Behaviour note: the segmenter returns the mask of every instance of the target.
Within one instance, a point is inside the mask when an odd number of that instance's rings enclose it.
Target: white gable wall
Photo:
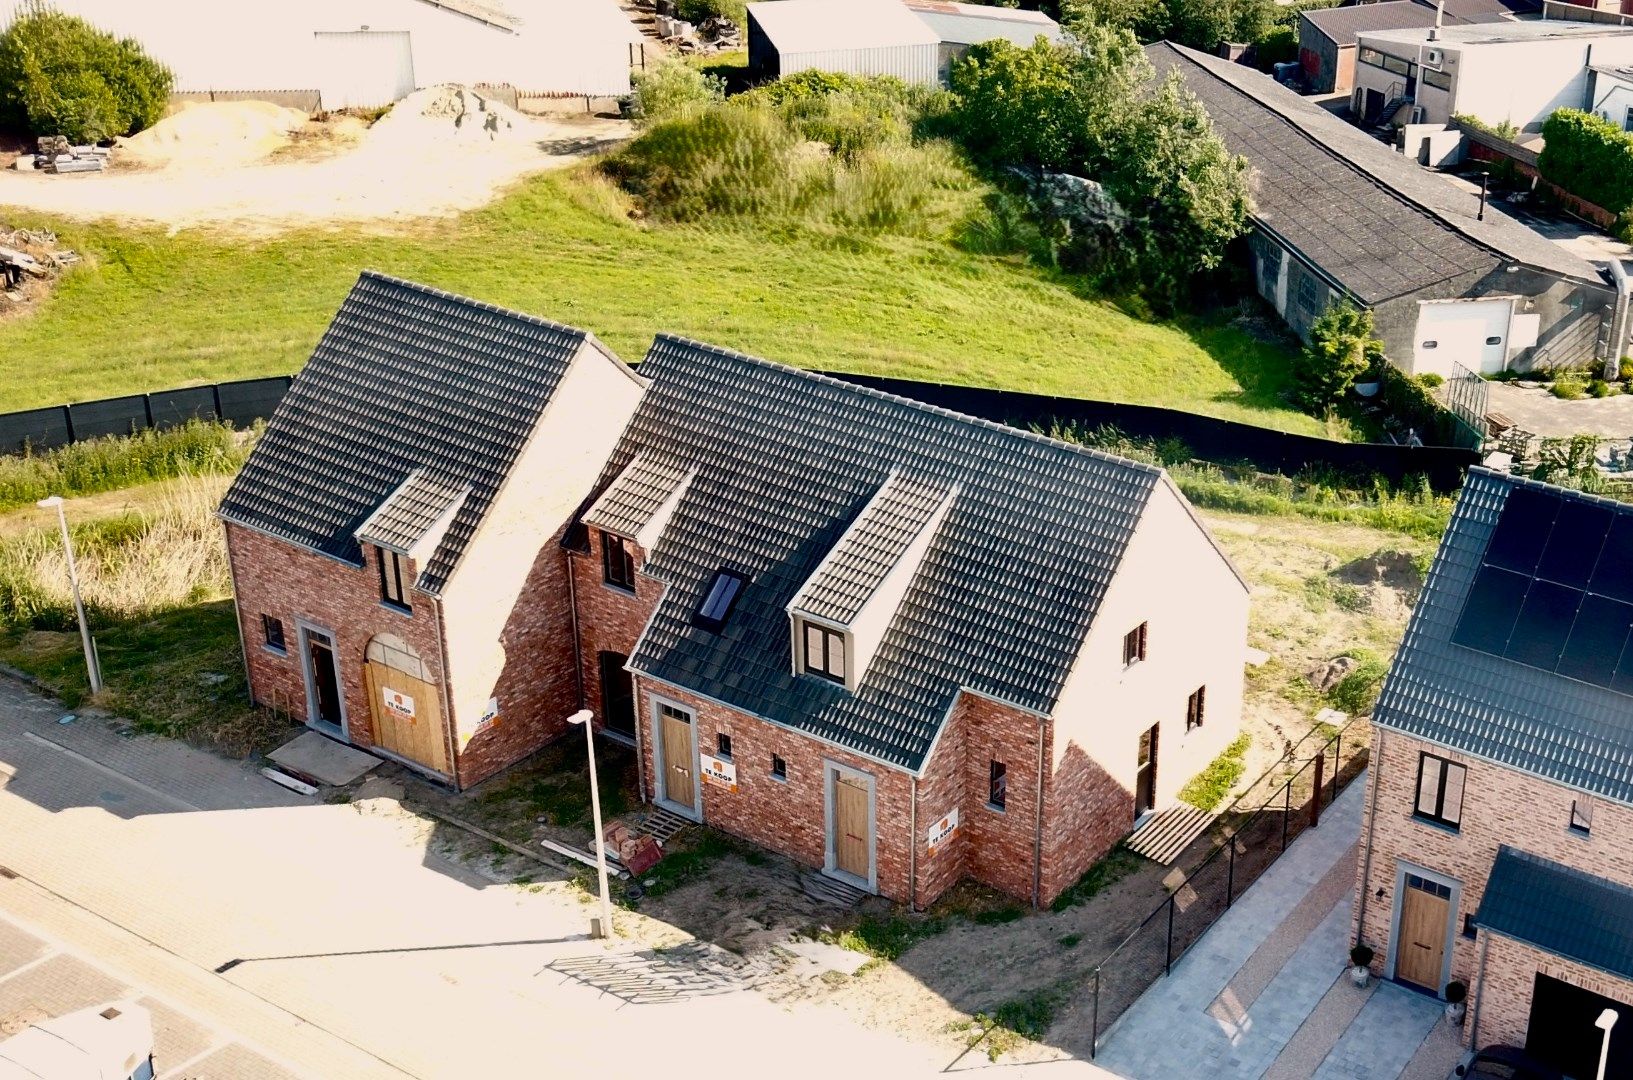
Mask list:
[[[1495,127],[1507,121],[1522,129],[1536,130],[1551,113],[1562,107],[1581,108],[1587,98],[1590,73],[1588,63],[1615,64],[1633,59],[1633,35],[1592,40],[1562,39],[1457,46],[1454,112],[1472,115]]]

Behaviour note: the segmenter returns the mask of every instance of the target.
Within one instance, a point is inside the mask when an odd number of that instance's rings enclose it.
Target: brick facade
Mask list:
[[[1484,972],[1484,991],[1480,998],[1478,1010],[1467,1024],[1469,1041],[1482,1046],[1495,1043],[1524,1047],[1529,1025],[1529,1011],[1537,973],[1543,974],[1619,1002],[1633,1003],[1633,983],[1539,950],[1525,943],[1493,934],[1485,957]]]
[[[572,594],[577,607],[576,630],[578,636],[580,672],[584,695],[584,706],[592,711],[599,727],[605,719],[600,678],[599,654],[604,651],[628,657],[655,608],[664,586],[641,573],[646,553],[631,540],[625,543],[636,570],[634,594],[605,582],[602,532],[590,529],[588,553],[572,552],[568,557],[572,579]],[[643,715],[637,707],[637,732]]]
[[[1134,818],[1134,793],[1111,777],[1103,766],[1077,744],[1069,741],[1050,775],[1046,777],[1043,842],[1042,887],[1043,903],[1048,903],[1076,881],[1131,831]]]
[[[1481,997],[1481,1042],[1523,1042],[1533,977],[1540,969],[1583,986],[1586,970],[1497,935],[1465,936],[1465,918],[1478,910],[1498,848],[1505,844],[1625,885],[1633,885],[1633,809],[1604,799],[1592,799],[1592,827],[1588,836],[1569,830],[1573,800],[1588,798],[1583,793],[1517,770],[1468,757],[1397,732],[1374,727],[1353,927],[1359,940],[1375,949],[1374,972],[1388,977],[1389,945],[1396,915],[1398,870],[1423,869],[1455,883],[1450,977],[1468,985],[1471,1002]],[[1455,830],[1413,816],[1420,756],[1426,752],[1467,767],[1459,823]],[[1633,987],[1610,979],[1615,988],[1597,992],[1633,1004]],[[1481,944],[1489,937],[1485,994],[1479,983]],[[1466,1025],[1465,1038],[1472,1038],[1473,1025]]]

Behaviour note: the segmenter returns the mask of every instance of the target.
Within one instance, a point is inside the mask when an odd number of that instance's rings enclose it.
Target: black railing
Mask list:
[[[1317,826],[1322,811],[1366,765],[1369,756],[1370,724],[1357,718],[1328,736],[1317,754],[1298,762],[1292,749],[1219,816],[1212,828],[1219,841],[1168,897],[1096,966],[1092,974],[1091,1057],[1097,1053],[1102,1037],[1145,990],[1166,974],[1251,884],[1259,878],[1304,830]]]

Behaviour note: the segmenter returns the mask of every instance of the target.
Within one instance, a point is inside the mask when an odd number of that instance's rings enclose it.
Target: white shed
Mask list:
[[[962,56],[972,45],[1002,39],[1021,47],[1030,47],[1040,35],[1053,44],[1063,40],[1061,28],[1056,21],[1040,11],[937,0],[905,0],[906,5],[936,34],[940,42],[940,78],[946,81],[952,60]]]
[[[641,38],[614,0],[285,0],[274,3],[222,3],[218,0],[55,0],[54,6],[117,35],[134,38],[175,73],[177,92],[320,91],[323,108],[386,105],[421,87],[443,83],[510,85],[529,95],[618,95],[628,92],[632,45]],[[24,0],[0,0],[0,24],[25,6]]]
[[[899,0],[773,0],[748,5],[749,66],[759,78],[773,79],[808,69],[863,75],[892,75],[910,83],[935,84],[938,80],[940,38]]]

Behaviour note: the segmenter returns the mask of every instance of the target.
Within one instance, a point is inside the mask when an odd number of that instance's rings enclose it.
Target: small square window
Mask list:
[[[279,619],[263,613],[261,617],[265,646],[270,649],[279,653],[287,653],[283,623]]]
[[[725,733],[717,733],[717,756],[724,758],[729,760],[732,756],[732,740],[730,735]]]
[[[774,754],[771,757],[771,776],[776,779],[783,780],[787,780],[787,765],[785,760],[781,756]]]
[[[1142,622],[1139,626],[1128,632],[1125,636],[1123,647],[1123,665],[1127,667],[1146,659],[1147,651],[1147,632],[1148,624]]]
[[[989,806],[1001,810],[1006,807],[1007,793],[1007,769],[1005,763],[993,759],[989,766]]]
[[[604,572],[604,581],[608,584],[620,589],[631,592],[635,592],[635,571],[633,555],[627,549],[625,540],[609,533],[602,533]]]
[[[1190,695],[1187,702],[1186,719],[1186,727],[1187,731],[1203,726],[1205,711],[1205,686],[1199,688]]]
[[[1573,832],[1586,836],[1591,833],[1593,814],[1593,801],[1585,796],[1573,800],[1569,828]]]

